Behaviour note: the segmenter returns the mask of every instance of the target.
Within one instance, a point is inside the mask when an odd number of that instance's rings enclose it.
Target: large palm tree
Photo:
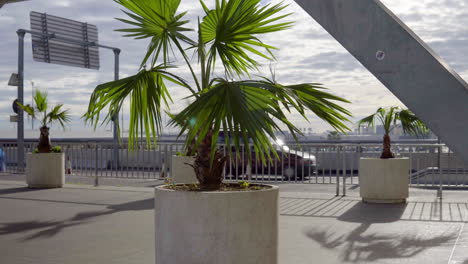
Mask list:
[[[274,47],[260,40],[260,36],[290,28],[293,22],[283,21],[289,15],[282,12],[287,7],[281,3],[262,5],[260,0],[216,0],[212,9],[203,0],[199,1],[206,15],[196,21],[196,38],[192,39],[187,33],[195,30],[187,28],[186,12],[177,12],[181,0],[114,0],[124,7],[129,19],[118,19],[133,27],[119,30],[136,39],[149,39],[148,48],[137,74],[126,78],[97,86],[91,97],[88,110],[84,117],[94,125],[98,125],[100,112],[109,107],[103,122],[109,122],[120,109],[125,99],[130,98],[129,144],[130,148],[138,141],[139,131],[145,131],[147,145],[152,146],[162,129],[161,108],[168,107],[171,98],[167,87],[177,85],[186,88],[193,102],[179,113],[173,116],[172,125],[180,125],[182,134],[186,133],[186,147],[196,153],[194,168],[202,189],[219,189],[222,179],[222,171],[227,157],[216,147],[219,131],[230,131],[231,137],[225,137],[226,150],[240,149],[240,145],[252,146],[263,162],[269,161],[276,152],[270,140],[283,124],[295,137],[300,131],[287,119],[287,113],[298,112],[306,121],[309,109],[339,132],[349,129],[344,123],[351,114],[337,103],[349,103],[344,99],[329,93],[318,83],[306,83],[291,85],[280,84],[274,79],[251,80],[249,73],[260,65],[254,57],[272,60]],[[193,79],[190,83],[173,73],[177,67],[170,63],[176,60],[175,53],[183,60]],[[195,70],[189,51],[196,53],[199,70]],[[221,70],[223,78],[215,76],[215,70]],[[247,75],[247,80],[235,80],[243,77]]]
[[[358,123],[359,128],[364,125],[374,127],[376,120],[380,122],[383,126],[384,130],[383,145],[383,151],[380,158],[385,159],[394,158],[394,155],[391,150],[390,132],[398,125],[400,124],[402,128],[404,133],[419,136],[424,136],[428,134],[429,130],[425,124],[416,116],[408,109],[401,109],[398,107],[393,107],[385,108],[379,107],[375,113],[360,120]]]
[[[33,99],[35,103],[34,107],[27,105],[18,104],[20,108],[33,118],[39,120],[41,125],[39,129],[40,129],[40,136],[38,146],[38,153],[47,153],[51,152],[51,147],[49,137],[49,125],[56,122],[63,128],[65,128],[66,123],[70,122],[70,116],[68,110],[62,110],[63,104],[59,104],[55,106],[48,113],[48,98],[47,93],[36,90],[33,96]]]

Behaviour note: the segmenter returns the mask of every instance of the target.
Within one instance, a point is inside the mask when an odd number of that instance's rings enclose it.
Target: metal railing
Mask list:
[[[359,158],[364,157],[379,157],[382,149],[381,142],[370,143],[302,142],[298,145],[289,145],[289,147],[277,147],[278,155],[271,163],[264,165],[255,159],[255,153],[250,151],[252,158],[252,166],[247,166],[248,151],[244,148],[231,158],[225,169],[225,179],[234,181],[243,180],[249,180],[255,182],[288,182],[316,184],[335,184],[337,193],[346,194],[347,186],[359,184],[358,176],[359,170]],[[114,155],[112,141],[86,141],[80,140],[57,140],[54,144],[61,147],[66,156],[66,171],[74,175],[97,177],[107,177],[141,179],[163,179],[170,176],[172,166],[171,161],[171,156],[183,151],[183,145],[179,142],[160,142],[157,147],[150,149],[145,148],[143,144],[133,150],[129,150],[126,143],[121,144],[118,153],[118,158]],[[393,152],[399,157],[407,157],[411,160],[410,175],[410,186],[425,187],[466,187],[468,183],[468,168],[445,144],[438,144],[433,141],[422,141],[417,143],[405,143],[397,142],[392,145]],[[0,148],[3,153],[3,171],[11,173],[17,172],[18,165],[16,159],[17,153],[16,142],[12,140],[0,140]],[[26,152],[32,152],[37,144],[32,141],[25,141]]]

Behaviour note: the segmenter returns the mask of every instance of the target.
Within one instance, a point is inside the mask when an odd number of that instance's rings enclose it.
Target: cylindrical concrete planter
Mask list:
[[[58,188],[62,187],[65,182],[65,153],[27,153],[26,172],[26,182],[30,188]]]
[[[191,156],[174,156],[176,155],[172,156],[171,179],[172,179],[174,183],[196,183],[198,182],[194,169],[191,165],[195,164],[194,163],[195,157]]]
[[[155,188],[155,264],[278,264],[278,201],[279,197],[278,186],[268,186],[271,188],[254,191],[211,192],[175,191],[161,186]]]
[[[407,158],[382,159],[378,158],[361,158],[359,165],[359,174],[360,194],[364,202],[375,203],[404,203],[408,197],[409,191],[409,178],[410,160]]]

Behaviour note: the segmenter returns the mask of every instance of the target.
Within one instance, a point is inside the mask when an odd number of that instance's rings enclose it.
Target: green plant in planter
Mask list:
[[[385,108],[379,107],[375,113],[371,115],[360,120],[358,123],[359,128],[364,125],[374,127],[376,120],[380,122],[383,126],[384,130],[383,145],[383,151],[380,158],[385,159],[394,158],[394,155],[391,150],[391,146],[390,133],[396,126],[400,124],[404,132],[404,133],[419,136],[424,136],[428,134],[429,130],[425,124],[416,116],[408,109],[401,109],[398,107],[393,107]]]
[[[345,132],[349,128],[344,124],[351,113],[338,104],[350,102],[327,91],[318,83],[284,84],[277,82],[274,75],[272,79],[264,78],[257,80],[250,79],[250,72],[258,69],[259,63],[255,58],[274,60],[272,51],[276,48],[259,39],[262,35],[289,29],[293,23],[283,20],[291,14],[281,13],[286,7],[283,3],[262,5],[260,0],[216,0],[212,9],[202,0],[200,4],[206,14],[195,22],[196,30],[194,39],[189,34],[193,29],[187,28],[188,21],[183,19],[187,12],[177,12],[181,0],[114,0],[125,8],[130,19],[118,19],[132,27],[117,31],[128,32],[126,36],[138,39],[149,38],[149,46],[137,74],[120,80],[101,84],[93,92],[85,118],[96,127],[101,113],[106,107],[110,108],[102,122],[108,122],[120,109],[125,98],[130,98],[129,148],[137,142],[140,130],[144,130],[148,146],[153,145],[162,128],[161,109],[168,106],[171,99],[168,86],[178,85],[186,89],[193,102],[179,113],[174,115],[171,124],[181,126],[181,134],[187,133],[185,144],[188,152],[196,153],[194,169],[201,188],[207,190],[217,190],[221,187],[223,167],[228,156],[232,157],[231,149],[239,150],[242,143],[249,149],[252,145],[257,155],[265,164],[278,154],[270,140],[281,127],[286,127],[295,138],[300,131],[287,118],[287,113],[298,113],[306,120],[311,111],[338,131]],[[177,67],[171,63],[177,58],[172,56],[177,52],[193,78],[191,84],[170,71]],[[224,137],[228,152],[227,156],[217,147],[219,131],[229,131],[232,137]],[[196,54],[199,70],[195,70],[190,52]],[[245,76],[246,80],[237,80]],[[247,152],[249,160],[251,153]]]
[[[54,146],[56,147],[52,147],[51,150],[52,153],[62,153],[62,150],[60,146]]]
[[[40,131],[40,135],[39,142],[37,148],[37,153],[61,152],[60,147],[56,147],[52,148],[49,138],[49,125],[55,122],[59,123],[64,129],[66,123],[70,122],[70,116],[68,110],[62,110],[63,105],[59,104],[55,106],[48,112],[48,102],[47,93],[36,90],[33,96],[33,99],[35,103],[35,107],[31,107],[30,105],[23,105],[19,103],[18,104],[20,108],[33,118],[39,120],[41,125],[39,129]]]

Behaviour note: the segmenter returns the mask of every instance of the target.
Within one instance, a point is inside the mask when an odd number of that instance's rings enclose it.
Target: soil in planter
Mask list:
[[[216,192],[239,191],[250,191],[257,190],[270,189],[271,187],[266,185],[256,184],[252,184],[232,183],[222,183],[220,189],[216,190],[209,190],[212,192]],[[173,190],[182,191],[192,191],[197,192],[208,191],[202,188],[201,188],[199,184],[173,184],[165,186],[165,188]]]

